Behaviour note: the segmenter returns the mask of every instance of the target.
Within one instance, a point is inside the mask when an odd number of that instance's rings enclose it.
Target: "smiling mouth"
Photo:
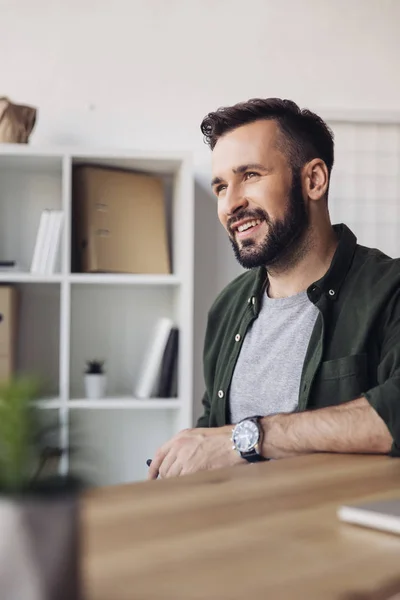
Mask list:
[[[249,237],[258,230],[263,221],[262,219],[254,219],[243,224],[236,228],[234,233],[237,238],[241,239]]]
[[[262,221],[259,219],[255,219],[257,220],[250,221],[238,227],[237,230],[240,233],[242,233],[257,226],[261,224]]]

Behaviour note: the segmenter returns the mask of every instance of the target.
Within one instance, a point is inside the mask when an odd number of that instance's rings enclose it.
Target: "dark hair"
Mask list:
[[[275,98],[262,99],[256,98],[228,107],[221,107],[217,111],[209,113],[202,121],[201,128],[206,143],[213,149],[220,137],[242,125],[251,123],[260,120],[273,120],[277,122],[283,137],[283,145],[282,149],[287,155],[292,168],[300,168],[307,162],[315,158],[320,158],[325,162],[330,176],[334,160],[334,149],[333,132],[319,116],[307,109],[300,109],[297,104],[290,100]]]

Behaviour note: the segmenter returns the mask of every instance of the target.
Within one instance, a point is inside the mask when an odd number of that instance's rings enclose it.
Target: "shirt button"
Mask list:
[[[255,299],[254,295],[251,299],[252,304],[254,305],[255,303]]]
[[[332,296],[334,296],[335,295],[335,291],[332,289],[329,290],[329,295]]]
[[[235,341],[238,342],[239,342],[241,338],[240,334],[236,334],[235,337]]]
[[[219,390],[218,393],[218,397],[222,399],[224,396],[224,392],[221,390]]]

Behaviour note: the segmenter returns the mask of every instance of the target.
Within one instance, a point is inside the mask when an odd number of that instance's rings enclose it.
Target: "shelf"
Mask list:
[[[62,401],[58,398],[44,398],[46,399],[41,399],[34,402],[35,406],[42,409],[59,409],[62,405]]]
[[[78,273],[76,274],[71,274],[68,278],[71,283],[84,284],[92,284],[111,285],[115,284],[132,285],[147,285],[162,286],[167,285],[176,286],[180,284],[181,279],[174,275],[150,275],[122,274],[107,273],[101,274],[84,274]]]
[[[78,152],[70,152],[74,165],[91,163],[101,166],[120,168],[131,170],[147,171],[152,173],[156,173],[168,175],[176,173],[181,166],[183,161],[190,160],[190,155],[185,152],[181,152],[177,153],[173,152],[147,151],[138,152],[132,151],[122,151],[96,150],[92,152],[86,149],[84,155]]]
[[[65,279],[74,284],[91,285],[136,285],[141,286],[145,285],[154,286],[178,286],[181,282],[180,278],[174,275],[146,275],[124,274],[72,274],[65,276],[61,274],[53,274],[49,275],[41,274],[35,274],[28,272],[0,271],[0,283],[60,283]]]
[[[46,171],[61,174],[63,154],[61,152],[50,150],[47,151],[40,148],[35,148],[28,144],[0,144],[0,169],[16,169],[20,170],[41,172]]]
[[[98,399],[71,399],[68,403],[69,408],[74,409],[80,408],[81,409],[133,409],[148,410],[179,409],[181,406],[181,401],[178,399],[165,399],[161,398],[147,399],[137,399],[130,397],[108,397],[110,398]]]
[[[28,272],[20,272],[12,271],[8,272],[4,271],[0,271],[0,283],[60,283],[62,280],[62,274],[53,274],[49,275],[41,274],[36,274]]]
[[[141,400],[130,397],[110,397],[102,399],[71,399],[66,404],[62,402],[60,398],[48,398],[37,400],[34,404],[41,409],[58,409],[67,406],[72,409],[131,409],[148,410],[179,409],[181,406],[181,401],[175,398],[159,398],[145,399]]]
[[[179,152],[123,149],[94,149],[87,148],[83,151],[77,147],[44,147],[31,144],[1,144],[0,149],[0,167],[18,167],[39,169],[44,167],[49,170],[61,170],[61,161],[65,158],[71,159],[75,164],[95,163],[101,165],[120,168],[132,169],[169,174],[177,172],[181,166],[183,161],[189,161],[191,157],[190,153],[183,151]]]

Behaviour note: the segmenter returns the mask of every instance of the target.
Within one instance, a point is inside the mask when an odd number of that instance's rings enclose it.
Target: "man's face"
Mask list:
[[[285,155],[279,148],[280,133],[276,122],[272,120],[264,120],[242,126],[226,134],[219,139],[212,153],[213,190],[218,199],[218,217],[227,231],[238,262],[245,268],[264,266],[268,267],[288,260],[297,247],[308,225],[308,217],[303,197],[300,174],[292,171]]]

